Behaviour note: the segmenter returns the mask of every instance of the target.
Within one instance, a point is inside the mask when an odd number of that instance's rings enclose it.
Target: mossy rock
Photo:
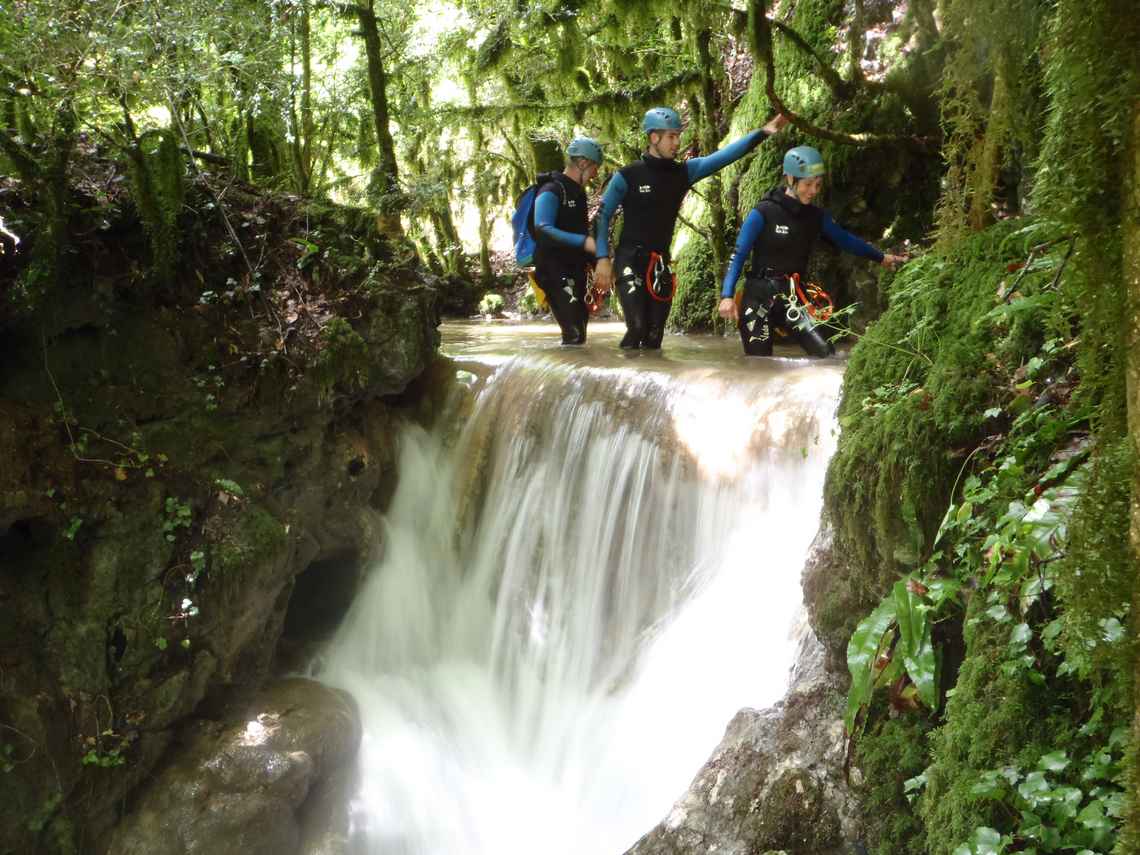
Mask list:
[[[1035,685],[1018,673],[1008,673],[1001,668],[1006,659],[1010,625],[989,620],[983,615],[986,607],[983,597],[974,597],[967,612],[967,653],[952,696],[947,700],[943,725],[931,737],[927,785],[918,806],[926,832],[925,852],[931,855],[949,855],[980,826],[1003,827],[1005,806],[972,792],[983,771],[1015,763],[1021,768],[1033,768],[1043,754],[1068,744],[1077,727],[1062,695],[1054,695],[1048,687]]]
[[[913,806],[907,800],[904,787],[906,781],[921,774],[928,764],[928,736],[933,726],[930,721],[916,716],[888,717],[887,702],[879,700],[870,712],[872,723],[858,739],[855,759],[862,776],[862,783],[859,789],[863,810],[866,844],[871,855],[926,855],[923,825]]]
[[[915,568],[929,551],[965,457],[985,434],[984,411],[997,402],[1014,368],[1033,351],[1033,337],[1000,338],[986,316],[995,306],[997,285],[1008,262],[1024,260],[1024,222],[997,225],[947,252],[933,252],[906,266],[888,285],[889,309],[854,346],[845,376],[839,419],[843,431],[825,483],[825,518],[834,528],[832,576],[805,580],[812,625],[838,656],[859,619],[869,612],[899,576]]]

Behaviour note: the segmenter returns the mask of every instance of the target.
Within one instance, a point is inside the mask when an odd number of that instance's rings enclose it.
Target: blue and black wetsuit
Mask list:
[[[562,344],[584,344],[586,339],[586,330],[589,313],[585,302],[587,265],[592,259],[584,248],[588,230],[587,198],[583,187],[563,173],[553,174],[537,191],[534,213],[536,242],[535,265],[535,279],[544,292],[562,332]]]
[[[600,259],[609,256],[608,235],[611,220],[620,205],[624,210],[624,223],[614,259],[615,282],[628,331],[620,344],[624,348],[660,348],[672,299],[672,282],[670,248],[677,218],[685,196],[692,185],[746,155],[769,135],[759,129],[705,157],[692,158],[682,163],[649,155],[621,170],[612,177],[605,192],[598,217],[597,254]]]
[[[813,205],[806,205],[780,188],[774,188],[766,194],[745,219],[722,285],[721,298],[734,298],[737,281],[746,258],[751,254],[751,270],[745,282],[739,314],[738,325],[745,353],[749,355],[772,355],[772,324],[788,328],[808,354],[821,357],[834,353],[834,349],[821,335],[805,311],[796,323],[789,323],[786,316],[787,302],[777,297],[788,292],[788,277],[796,272],[805,282],[809,259],[815,243],[821,236],[841,250],[879,262],[884,258],[881,251],[838,226],[827,212]]]

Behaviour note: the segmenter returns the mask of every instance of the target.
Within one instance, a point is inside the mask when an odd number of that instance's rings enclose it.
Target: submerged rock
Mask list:
[[[719,855],[758,855],[782,851],[788,855],[844,855],[852,851],[848,842],[859,838],[858,815],[854,794],[844,783],[845,732],[842,717],[841,678],[824,667],[825,653],[821,644],[810,633],[801,650],[791,688],[785,698],[772,708],[762,710],[742,709],[731,721],[722,742],[665,819],[630,849],[627,855],[695,855],[713,852]]]
[[[299,851],[303,833],[301,819],[311,795],[353,759],[362,735],[358,710],[348,694],[305,679],[290,679],[274,683],[222,722],[194,721],[180,735],[181,744],[171,749],[169,763],[146,788],[146,793],[112,836],[108,851],[124,855],[158,855],[193,852],[215,855],[285,855]],[[320,837],[319,830],[304,836]]]

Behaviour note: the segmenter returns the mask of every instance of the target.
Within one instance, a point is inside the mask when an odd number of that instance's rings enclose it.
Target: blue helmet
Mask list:
[[[603,154],[601,146],[593,139],[586,137],[578,137],[571,141],[566,150],[567,156],[571,158],[576,158],[580,157],[588,159],[595,163],[600,165],[603,161]]]
[[[822,156],[818,150],[809,146],[798,146],[786,151],[783,162],[783,173],[797,179],[808,178],[823,175],[826,171]]]
[[[663,107],[655,107],[646,112],[641,125],[642,131],[647,133],[653,131],[682,130],[682,123],[679,115],[674,109]]]

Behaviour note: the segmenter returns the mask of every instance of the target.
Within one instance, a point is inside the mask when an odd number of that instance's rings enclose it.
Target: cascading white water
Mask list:
[[[461,425],[438,425],[433,433],[410,425],[400,436],[399,484],[385,523],[384,553],[337,635],[321,678],[349,690],[360,703],[365,727],[359,790],[353,809],[355,847],[377,855],[619,855],[661,819],[712,750],[737,708],[768,706],[783,694],[792,657],[792,624],[801,604],[799,573],[818,520],[823,474],[834,445],[833,417],[841,374],[836,365],[742,361],[717,343],[682,358],[622,359],[607,351],[530,352],[499,363],[486,377]]]

